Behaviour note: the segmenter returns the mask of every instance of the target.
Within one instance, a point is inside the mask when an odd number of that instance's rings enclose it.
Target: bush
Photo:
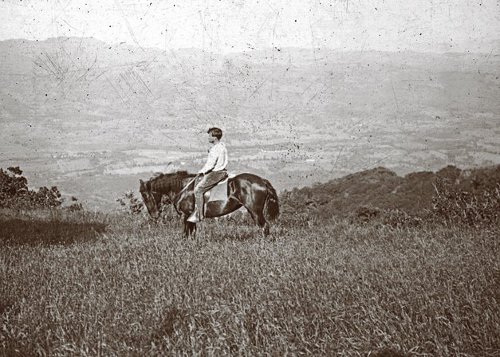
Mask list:
[[[77,202],[78,200],[77,198],[73,197],[71,197],[71,201],[72,201],[71,205],[70,205],[64,208],[70,212],[83,211],[83,207],[81,203]]]
[[[436,193],[432,202],[432,210],[434,219],[438,219],[448,224],[463,224],[475,227],[499,223],[500,213],[500,184],[498,183],[494,186],[488,187],[476,192],[464,190],[459,186],[451,184],[443,180],[437,180],[434,187]]]
[[[139,214],[142,212],[144,205],[142,201],[138,198],[135,195],[133,191],[128,191],[121,196],[123,197],[118,198],[116,201],[123,207],[125,211],[131,214]]]
[[[351,223],[362,224],[367,224],[373,222],[394,228],[399,228],[418,227],[423,223],[423,219],[417,216],[409,214],[403,210],[397,209],[380,209],[375,207],[365,206],[361,206],[351,215],[350,220]]]
[[[380,216],[381,212],[378,208],[363,206],[361,206],[356,209],[354,213],[354,220],[361,223],[366,223]]]
[[[385,210],[383,213],[382,221],[384,225],[396,228],[418,227],[421,226],[424,220],[420,217],[413,215],[409,214],[403,210],[395,209],[393,210]]]
[[[46,187],[40,187],[38,191],[28,189],[28,181],[22,174],[22,170],[18,167],[10,167],[5,171],[0,167],[0,208],[46,208],[59,207],[63,202],[59,189],[55,186],[51,187],[50,189]]]

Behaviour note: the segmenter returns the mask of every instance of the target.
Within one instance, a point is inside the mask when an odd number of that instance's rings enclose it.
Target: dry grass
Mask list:
[[[152,225],[139,216],[106,217],[107,228],[93,241],[78,240],[69,244],[22,245],[9,243],[2,237],[0,259],[0,355],[181,355],[361,355],[498,356],[500,352],[499,328],[500,324],[500,273],[498,227],[480,231],[466,228],[431,228],[391,229],[368,224],[360,226],[343,221],[331,221],[321,225],[274,227],[273,239],[261,239],[255,227],[240,223],[207,221],[197,239],[187,240],[180,237],[178,224]],[[103,220],[96,217],[93,222],[101,224]]]
[[[102,215],[83,212],[64,211],[59,209],[49,210],[44,209],[22,212],[5,209],[0,210],[0,244],[6,246],[24,245],[25,246],[41,246],[64,245],[73,244],[79,242],[90,242],[94,241],[98,238],[99,234],[104,232],[106,227],[105,219]]]

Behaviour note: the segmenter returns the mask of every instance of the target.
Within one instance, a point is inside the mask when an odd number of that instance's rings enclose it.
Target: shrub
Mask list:
[[[356,209],[354,213],[354,221],[356,221],[362,223],[366,223],[380,216],[381,211],[377,208],[364,206],[361,206]]]
[[[486,225],[495,224],[499,222],[500,214],[500,184],[496,182],[496,185],[484,188],[475,192],[467,190],[463,190],[460,186],[451,184],[443,180],[437,180],[435,184],[435,195],[432,201],[432,210],[434,218],[441,220],[448,224],[464,224],[476,227]]]
[[[83,207],[81,203],[77,202],[78,200],[78,199],[74,197],[71,197],[71,198],[72,203],[68,206],[64,208],[70,212],[83,211]]]
[[[138,198],[135,195],[133,191],[129,191],[125,193],[121,197],[116,200],[125,210],[127,212],[131,214],[139,214],[142,212],[144,205],[142,201]]]
[[[423,218],[413,215],[409,214],[403,210],[395,209],[391,210],[386,210],[383,212],[382,219],[383,224],[394,228],[398,228],[417,227],[421,226],[423,222]]]
[[[40,187],[38,191],[28,189],[28,181],[22,174],[23,171],[18,167],[10,167],[5,171],[0,168],[0,208],[47,208],[58,207],[63,203],[63,199],[59,190],[56,186],[52,186],[50,189],[46,187]]]

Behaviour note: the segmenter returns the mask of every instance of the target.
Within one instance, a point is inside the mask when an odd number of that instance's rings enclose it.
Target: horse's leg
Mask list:
[[[189,235],[190,235],[194,238],[196,238],[196,234],[197,228],[196,224],[191,222],[186,222],[188,223],[188,227]]]
[[[195,236],[196,234],[196,224],[191,222],[189,222],[187,221],[188,215],[184,215],[183,224],[184,222],[184,234],[185,238],[189,238],[191,235]]]
[[[183,219],[183,229],[184,237],[187,238],[189,237],[188,228],[188,226],[189,222],[187,222],[186,217],[184,214]]]
[[[268,223],[265,218],[264,215],[263,211],[258,212],[254,212],[254,211],[247,208],[253,219],[259,227],[263,229],[263,232],[264,236],[268,236],[270,232],[270,228]]]
[[[267,237],[270,233],[270,228],[269,224],[266,220],[263,214],[263,212],[261,212],[258,218],[258,224],[262,229],[263,227],[263,235]]]
[[[254,221],[259,227],[263,229],[264,236],[268,236],[270,232],[270,228],[268,223],[265,218],[264,214],[265,198],[266,196],[254,194],[250,199],[244,200],[243,204],[251,216]]]

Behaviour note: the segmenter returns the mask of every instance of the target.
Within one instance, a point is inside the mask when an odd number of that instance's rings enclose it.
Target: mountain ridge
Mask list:
[[[92,175],[108,185],[115,179],[128,182],[166,168],[172,160],[179,168],[194,169],[203,161],[206,142],[205,131],[210,126],[222,126],[231,155],[231,169],[236,172],[251,171],[271,178],[280,189],[307,184],[381,165],[402,174],[418,170],[436,170],[448,164],[471,167],[500,163],[498,116],[500,112],[499,58],[495,55],[457,54],[452,55],[372,52],[354,53],[304,49],[286,49],[219,55],[196,50],[170,51],[143,49],[123,44],[112,45],[93,39],[64,38],[27,43],[11,40],[0,42],[0,76],[4,84],[0,91],[0,114],[2,125],[0,136],[0,163],[4,166],[23,164],[26,172],[38,176],[41,183],[55,178],[60,185],[86,193],[92,186],[87,176]],[[108,193],[103,193],[103,200],[112,201]],[[82,153],[78,158],[65,153]]]
[[[449,196],[450,192],[454,195],[465,192],[467,195],[476,196],[480,202],[486,192],[500,192],[500,165],[469,169],[461,169],[451,164],[434,172],[430,171],[414,172],[401,176],[384,167],[378,167],[344,176],[311,186],[283,191],[281,197],[286,210],[293,210],[297,212],[307,212],[311,217],[315,216],[326,218],[336,215],[345,216],[352,216],[361,210],[382,211],[401,211],[414,216],[427,216],[432,211],[435,197],[441,196]],[[454,199],[457,197],[444,197],[444,199]]]

